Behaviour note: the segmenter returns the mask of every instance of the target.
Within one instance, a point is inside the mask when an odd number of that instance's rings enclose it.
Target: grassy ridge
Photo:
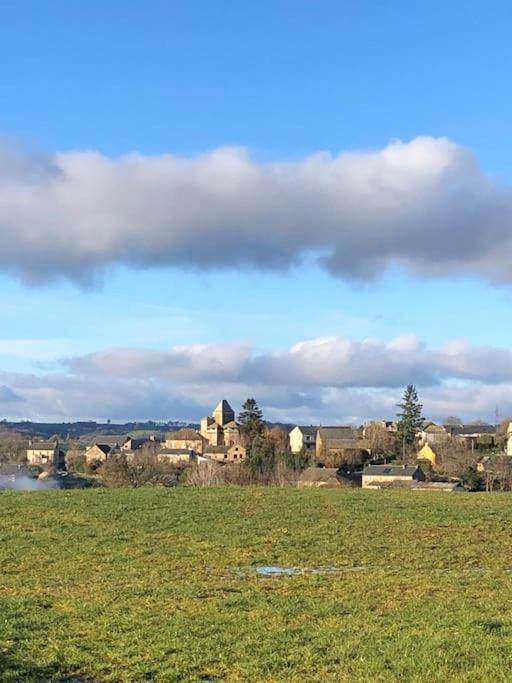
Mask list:
[[[230,489],[167,489],[51,491],[38,493],[0,493],[0,681],[58,681],[73,676],[90,681],[259,681],[509,681],[512,664],[512,504],[509,496],[501,495],[338,490]],[[263,578],[250,569],[259,565],[311,568],[333,566],[334,572]]]

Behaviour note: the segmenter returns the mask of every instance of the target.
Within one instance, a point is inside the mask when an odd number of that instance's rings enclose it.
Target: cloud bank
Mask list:
[[[62,276],[81,284],[91,284],[116,264],[140,269],[162,267],[286,269],[313,255],[329,271],[338,277],[372,279],[393,263],[424,276],[473,275],[496,281],[512,280],[512,187],[497,184],[482,173],[472,152],[444,138],[419,137],[409,142],[393,142],[380,151],[338,154],[318,153],[296,162],[258,163],[243,148],[221,148],[193,158],[132,154],[116,159],[91,151],[47,155],[22,153],[5,144],[0,147],[0,269],[34,284]]]
[[[417,384],[427,417],[438,419],[455,413],[466,419],[493,419],[496,406],[503,415],[512,414],[512,349],[475,346],[464,340],[455,340],[434,350],[414,336],[402,336],[387,342],[372,339],[354,340],[338,337],[318,338],[297,343],[289,348],[258,352],[243,343],[177,346],[164,350],[116,348],[60,360],[50,371],[28,374],[0,372],[0,410],[10,417],[69,420],[74,419],[109,418],[116,420],[139,419],[197,419],[223,396],[239,406],[247,396],[256,396],[269,419],[291,422],[346,422],[378,417],[392,418],[404,386],[409,383]]]

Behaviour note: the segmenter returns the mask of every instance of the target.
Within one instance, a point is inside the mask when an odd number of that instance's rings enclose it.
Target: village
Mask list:
[[[229,402],[223,398],[209,416],[202,417],[198,428],[184,427],[164,434],[150,433],[137,436],[101,435],[82,445],[64,449],[58,438],[41,441],[30,439],[22,462],[43,479],[53,473],[82,472],[92,475],[108,472],[121,464],[140,471],[148,461],[168,472],[172,470],[180,474],[172,481],[187,481],[187,473],[200,471],[202,476],[188,477],[188,481],[217,483],[275,483],[274,472],[280,468],[280,481],[305,488],[361,487],[367,489],[406,489],[418,491],[512,490],[512,421],[496,425],[481,424],[465,425],[454,418],[444,425],[421,419],[407,436],[400,421],[372,420],[360,426],[348,425],[325,426],[321,425],[270,426],[265,423],[254,399],[248,399],[238,420]],[[235,474],[250,471],[250,478]]]

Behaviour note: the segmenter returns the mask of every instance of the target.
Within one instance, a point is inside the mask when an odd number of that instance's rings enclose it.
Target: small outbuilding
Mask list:
[[[392,484],[400,483],[399,485],[425,480],[425,475],[420,466],[394,465],[370,465],[363,468],[362,479],[362,488],[375,488],[388,487]]]
[[[162,448],[157,454],[157,460],[160,462],[166,462],[175,465],[185,465],[192,464],[196,459],[196,454],[193,449],[179,448]]]
[[[91,464],[97,462],[103,462],[106,460],[117,451],[117,447],[118,446],[104,443],[94,443],[86,449],[85,454],[86,463]]]
[[[339,469],[335,468],[309,467],[300,474],[297,484],[298,488],[334,488],[341,487],[346,485],[339,473]]]

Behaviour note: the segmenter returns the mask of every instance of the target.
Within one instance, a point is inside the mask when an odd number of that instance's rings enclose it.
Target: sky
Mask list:
[[[238,409],[246,397],[255,396],[269,419],[295,423],[337,424],[394,417],[404,385],[416,383],[426,417],[439,420],[449,415],[492,422],[512,414],[512,189],[510,120],[512,116],[510,24],[512,8],[507,2],[284,2],[176,2],[3,0],[0,13],[0,416],[10,419],[64,420],[199,419],[224,396]]]

